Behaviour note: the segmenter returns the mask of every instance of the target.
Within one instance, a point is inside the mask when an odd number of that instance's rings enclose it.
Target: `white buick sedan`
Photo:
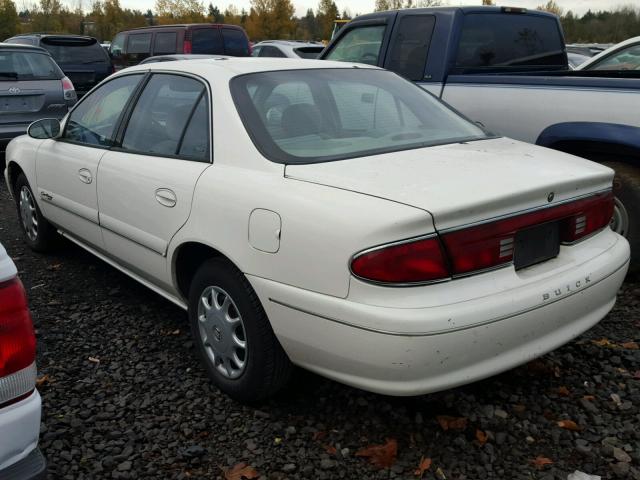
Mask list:
[[[391,395],[415,395],[449,388],[505,371],[564,344],[597,323],[611,309],[628,267],[628,242],[607,228],[613,211],[612,169],[565,154],[491,135],[411,83],[390,72],[368,66],[328,62],[230,58],[181,61],[132,67],[112,76],[83,98],[62,122],[43,120],[30,125],[29,134],[13,140],[7,151],[6,181],[16,201],[27,243],[36,251],[50,248],[59,233],[188,311],[196,347],[213,382],[230,396],[247,402],[273,394],[287,381],[293,363],[351,386]]]

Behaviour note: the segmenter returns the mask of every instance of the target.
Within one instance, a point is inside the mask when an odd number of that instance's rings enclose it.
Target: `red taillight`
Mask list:
[[[67,102],[73,102],[77,101],[77,95],[73,84],[69,78],[65,76],[61,80],[63,91],[64,97]]]
[[[366,280],[383,283],[406,284],[427,282],[447,278],[449,274],[443,250],[437,236],[384,247],[359,254],[352,262],[351,267],[353,274]]]
[[[28,308],[27,300],[22,283],[17,278],[0,284],[0,378],[26,368],[35,362],[36,342],[31,318]]]
[[[183,45],[183,53],[186,54],[191,54],[192,52],[192,44],[190,40],[184,40]]]
[[[564,243],[572,243],[608,225],[613,212],[613,196],[610,192],[592,196],[579,200],[488,223],[443,234],[442,240],[451,260],[453,276],[495,267],[513,261],[515,235],[519,230],[553,221],[560,221],[560,241]]]
[[[607,226],[613,214],[614,198],[611,191],[564,204],[445,233],[427,238],[379,247],[357,255],[351,263],[351,270],[357,277],[374,282],[396,284],[413,284],[445,279],[457,275],[462,275],[497,267],[513,262],[516,232],[549,222],[559,222],[560,242],[567,244],[577,241]]]

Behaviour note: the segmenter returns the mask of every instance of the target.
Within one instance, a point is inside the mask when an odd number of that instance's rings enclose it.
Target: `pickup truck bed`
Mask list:
[[[377,65],[392,70],[417,84],[494,133],[560,150],[600,162],[614,168],[617,173],[613,188],[618,200],[612,228],[628,237],[632,247],[632,272],[640,274],[640,114],[640,71],[569,71],[562,29],[556,16],[544,12],[502,7],[443,7],[378,12],[358,17],[345,26],[321,54],[320,59],[352,61]]]

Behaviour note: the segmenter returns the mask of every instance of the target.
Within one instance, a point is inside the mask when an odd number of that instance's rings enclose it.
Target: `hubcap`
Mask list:
[[[235,379],[239,377],[245,369],[247,358],[247,344],[245,330],[242,318],[232,298],[221,288],[215,286],[207,288],[202,292],[198,306],[198,323],[201,341],[212,365],[226,378]]]
[[[620,235],[625,236],[628,234],[629,222],[629,217],[625,207],[619,199],[615,197],[614,202],[614,210],[612,218],[610,224],[611,229]]]
[[[27,186],[23,186],[21,189],[19,199],[19,207],[22,224],[25,232],[27,236],[31,241],[35,241],[37,239],[38,229],[38,222],[35,204],[31,192]]]

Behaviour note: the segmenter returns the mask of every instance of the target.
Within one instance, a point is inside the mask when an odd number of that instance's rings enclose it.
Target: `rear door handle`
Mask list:
[[[78,177],[83,183],[90,184],[92,183],[92,176],[91,171],[85,168],[82,168],[78,170]]]
[[[155,191],[155,196],[157,201],[162,205],[170,208],[175,206],[177,202],[177,198],[175,193],[171,190],[166,188],[160,188]]]

